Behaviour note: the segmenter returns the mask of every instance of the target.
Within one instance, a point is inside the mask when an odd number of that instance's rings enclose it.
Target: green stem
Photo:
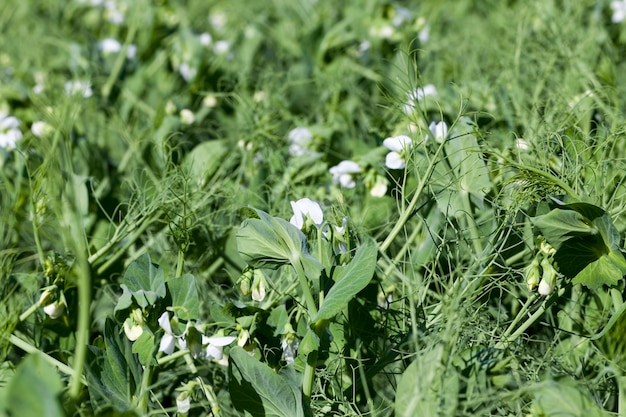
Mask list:
[[[185,259],[185,255],[183,251],[179,249],[178,253],[177,264],[176,274],[175,277],[181,277],[183,272],[183,268]]]
[[[460,190],[457,192],[461,193],[462,201],[466,216],[469,231],[473,246],[477,256],[479,256],[483,253],[483,249],[478,232],[478,227],[475,220],[474,216],[472,214],[472,210],[468,192],[464,190]]]
[[[137,31],[137,27],[134,18],[131,23],[123,46],[121,51],[119,52],[111,72],[105,84],[102,89],[103,98],[108,99],[112,89],[121,72],[124,62],[126,59],[127,52],[130,45],[133,41]]]
[[[315,374],[316,366],[318,355],[318,351],[316,350],[308,354],[303,377],[303,393],[306,404],[310,407],[311,396],[315,379]]]
[[[381,243],[379,248],[380,252],[385,252],[404,227],[405,225],[412,215],[417,206],[419,199],[422,195],[424,189],[432,174],[442,152],[443,152],[445,141],[443,141],[439,146],[433,158],[430,162],[423,176],[421,177],[416,190],[411,200],[406,208],[404,209],[395,225],[385,240]]]
[[[40,306],[40,304],[38,303],[36,303],[31,306],[19,316],[19,321],[22,322],[25,320],[37,310]]]
[[[8,338],[11,343],[17,347],[28,353],[39,354],[45,361],[59,369],[60,372],[78,380],[85,386],[89,385],[88,384],[85,378],[80,375],[76,374],[73,368],[63,363],[56,359],[41,351],[24,340],[15,335],[11,334]]]
[[[141,383],[141,387],[139,391],[139,403],[138,407],[142,415],[146,415],[148,410],[148,404],[150,388],[151,379],[152,371],[152,366],[146,366],[143,374]]]
[[[315,301],[312,295],[306,275],[301,262],[299,259],[297,261],[292,263],[293,266],[298,276],[300,284],[306,303],[309,316],[309,320],[316,316],[318,311],[316,305]]]

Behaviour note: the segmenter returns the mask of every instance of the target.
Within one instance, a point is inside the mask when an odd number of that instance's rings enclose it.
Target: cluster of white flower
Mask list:
[[[11,149],[15,147],[18,140],[22,139],[22,133],[19,128],[20,122],[16,117],[10,116],[6,113],[0,112],[0,147],[8,149]]]
[[[113,38],[106,38],[99,42],[98,43],[98,48],[101,52],[105,56],[119,53],[123,49],[123,45],[117,40]],[[131,44],[127,46],[126,54],[127,59],[134,59],[136,56],[137,48],[135,44]]]
[[[626,0],[615,0],[610,2],[610,6],[613,12],[612,17],[612,23],[619,23],[623,22],[626,18]]]
[[[159,326],[163,329],[165,333],[161,340],[159,347],[159,351],[169,355],[173,353],[176,345],[183,349],[188,349],[186,337],[190,329],[191,323],[187,323],[184,331],[179,335],[175,334],[172,330],[169,313],[165,311],[158,320]],[[201,343],[204,350],[201,354],[204,358],[209,360],[214,359],[221,364],[226,364],[223,355],[223,347],[233,343],[237,338],[233,336],[213,336],[209,337],[203,334],[201,329],[194,325],[195,330],[201,333]]]

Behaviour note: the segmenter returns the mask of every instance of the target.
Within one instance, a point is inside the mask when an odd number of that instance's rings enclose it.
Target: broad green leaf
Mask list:
[[[101,350],[94,347],[90,347],[93,354],[87,370],[88,389],[96,411],[112,406],[117,412],[123,413],[135,410],[136,390],[140,385],[143,371],[138,359],[132,351],[131,342],[124,336],[119,327],[109,318],[105,323],[104,338],[105,349]]]
[[[309,279],[316,279],[323,266],[313,257],[309,253],[306,237],[300,230],[285,220],[277,217],[273,217],[261,210],[253,209],[256,215],[248,218],[243,221],[237,235],[237,245],[240,256],[253,268],[263,268],[276,269],[284,265],[290,264],[294,266],[297,262],[303,266]]]
[[[367,239],[359,248],[354,257],[347,266],[340,266],[335,269],[335,283],[328,292],[318,313],[313,322],[330,319],[342,310],[355,295],[368,285],[375,271],[377,254],[377,247],[373,240]]]
[[[301,399],[296,399],[296,391],[292,389],[291,379],[282,376],[250,355],[244,350],[237,346],[230,349],[230,382],[229,389],[233,405],[242,413],[247,416],[260,417],[304,417]]]
[[[199,188],[204,188],[209,182],[211,178],[223,164],[224,158],[229,153],[229,148],[224,140],[210,140],[201,143],[195,147],[191,151],[184,160],[183,166],[188,169],[191,178]]]
[[[124,275],[121,286],[124,292],[129,291],[137,303],[140,307],[144,308],[150,305],[154,305],[157,299],[166,296],[166,288],[164,278],[164,271],[159,267],[151,263],[149,254],[145,254],[129,265]]]
[[[318,349],[320,345],[320,338],[310,327],[306,333],[299,345],[298,349],[298,353],[303,355],[307,355],[312,352]]]
[[[561,209],[557,208],[544,215],[534,217],[531,220],[534,226],[538,228],[548,243],[558,250],[563,242],[575,236],[586,235],[593,235],[599,233],[598,229],[594,226],[590,220],[577,211]]]
[[[6,410],[10,415],[17,416],[48,417],[64,417],[58,396],[64,387],[56,369],[45,361],[39,354],[30,354],[19,365],[7,388],[6,403]]]
[[[447,369],[442,365],[443,345],[436,345],[431,349],[420,352],[405,371],[400,379],[396,392],[395,407],[395,417],[438,416],[443,417],[456,415],[456,411],[458,398],[459,378],[454,368]]]
[[[289,316],[286,309],[285,304],[281,304],[272,310],[267,320],[267,324],[275,328],[273,336],[278,336],[285,333],[285,327],[288,322],[289,324]]]
[[[533,389],[535,399],[531,409],[532,411],[531,415],[536,417],[551,416],[590,417],[607,417],[613,414],[604,411],[585,393],[575,386],[573,382],[564,380],[562,381],[548,381],[537,384]]]
[[[149,331],[144,329],[143,333],[141,335],[137,340],[133,342],[132,347],[132,352],[137,354],[138,358],[142,365],[149,366],[156,365],[156,360],[155,355],[157,350],[157,346],[155,342],[155,338],[153,334]]]
[[[167,282],[167,286],[170,292],[172,299],[171,307],[180,319],[188,321],[197,319],[199,314],[199,300],[195,277],[189,273],[182,276],[172,279]]]
[[[622,277],[626,274],[626,262],[620,252],[611,252],[602,256],[589,264],[581,271],[576,275],[572,281],[575,284],[582,284],[592,289],[596,289],[604,285],[612,286],[617,284]]]

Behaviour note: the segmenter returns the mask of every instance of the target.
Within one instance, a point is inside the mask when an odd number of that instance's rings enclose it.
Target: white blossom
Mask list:
[[[417,88],[407,94],[407,101],[404,106],[404,110],[406,114],[411,114],[415,111],[416,103],[421,100],[428,96],[433,96],[437,95],[437,91],[434,85],[428,84]]]
[[[69,81],[65,83],[64,89],[66,95],[81,95],[85,98],[89,98],[93,95],[93,91],[91,85],[88,81],[80,80],[72,80],[74,81]]]
[[[202,344],[207,345],[206,350],[206,358],[210,360],[210,359],[214,359],[220,361],[223,357],[223,347],[228,345],[234,342],[238,338],[231,336],[215,336],[209,337],[202,335]]]
[[[320,204],[308,198],[303,198],[299,200],[290,202],[294,215],[290,218],[290,223],[300,229],[303,227],[307,216],[318,226],[322,224],[323,220],[323,213]]]
[[[408,154],[413,147],[412,140],[410,137],[403,135],[386,138],[383,142],[383,146],[384,146],[391,151],[386,156],[385,166],[390,169],[402,169],[406,166],[406,162]]]
[[[288,141],[290,142],[289,149],[289,154],[293,157],[297,157],[307,155],[314,153],[309,149],[309,146],[313,140],[313,136],[311,132],[308,128],[302,127],[298,127],[291,130],[288,134]]]
[[[362,171],[361,167],[355,162],[350,160],[344,160],[337,165],[330,168],[329,172],[333,177],[333,182],[340,185],[345,188],[354,188],[356,184],[354,178],[354,174],[358,174]]]
[[[611,19],[613,23],[620,23],[626,19],[626,0],[614,0],[616,1],[611,1],[610,6],[613,12]]]
[[[443,143],[447,137],[448,129],[448,125],[444,122],[440,122],[436,123],[432,121],[429,126],[429,130],[430,130],[433,136],[438,143]]]
[[[22,139],[22,133],[19,128],[20,122],[17,118],[0,112],[0,147],[10,149],[15,147],[18,140]]]

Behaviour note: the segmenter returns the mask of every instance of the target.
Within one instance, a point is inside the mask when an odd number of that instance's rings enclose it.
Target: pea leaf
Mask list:
[[[141,308],[145,308],[156,303],[157,299],[165,297],[166,293],[166,288],[164,278],[164,272],[159,266],[152,263],[148,254],[145,254],[129,265],[124,274],[121,286],[123,290],[123,294],[118,304],[115,309],[116,312],[122,309],[129,307],[129,293]]]
[[[428,416],[454,416],[456,411],[458,399],[459,377],[454,368],[447,368],[442,364],[443,350],[443,345],[438,345],[420,352],[415,359],[404,372],[397,387],[395,403],[395,417]]]
[[[336,267],[334,276],[335,283],[328,292],[320,309],[313,322],[330,319],[342,310],[355,295],[368,285],[375,271],[377,254],[377,247],[373,240],[369,239],[360,246],[355,255],[348,265]]]
[[[230,382],[229,389],[234,406],[245,416],[260,417],[304,417],[301,393],[292,386],[292,378],[288,378],[276,373],[268,366],[249,355],[246,351],[239,347],[233,347],[230,351],[229,371],[230,375]]]
[[[6,397],[6,409],[11,415],[22,416],[59,417],[64,416],[58,397],[63,388],[62,380],[54,367],[43,360],[39,354],[30,354],[19,365],[13,378],[10,380]]]
[[[167,283],[167,288],[169,289],[172,299],[172,308],[180,319],[185,320],[194,320],[198,318],[199,312],[199,300],[195,277],[190,274],[185,274],[183,276],[171,279]]]

